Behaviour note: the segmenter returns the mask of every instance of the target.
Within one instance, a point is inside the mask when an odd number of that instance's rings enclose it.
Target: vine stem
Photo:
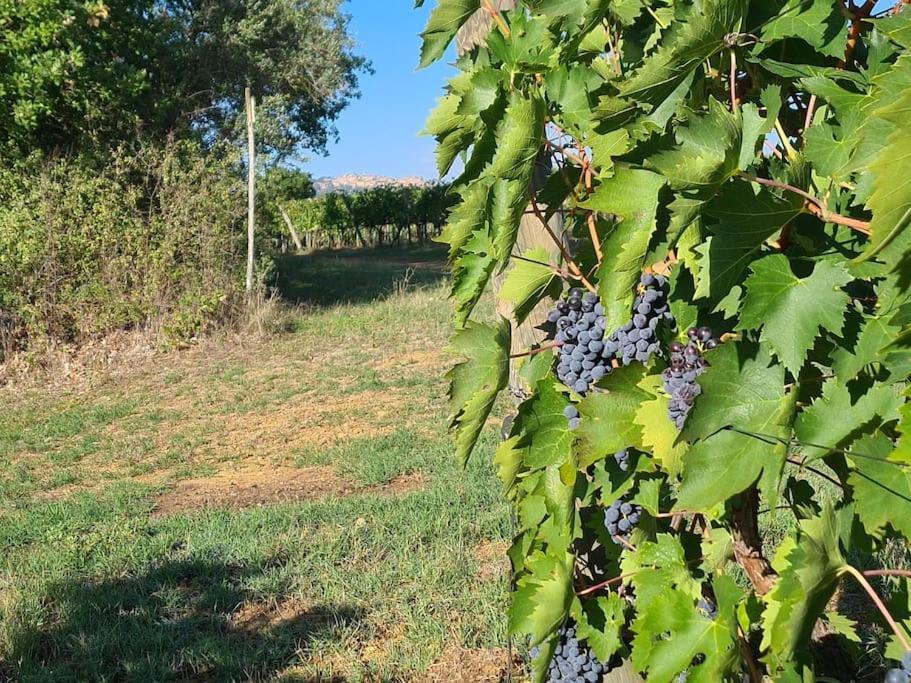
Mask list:
[[[589,595],[611,585],[618,583],[622,583],[622,581],[635,575],[636,571],[631,573],[624,574],[590,586],[578,592],[577,591],[577,596],[582,597]]]
[[[758,525],[758,509],[759,495],[757,489],[753,486],[741,494],[742,499],[739,505],[733,508],[731,520],[734,541],[733,548],[736,561],[744,570],[757,594],[764,595],[771,590],[778,575],[763,554],[762,541]]]
[[[588,210],[587,217],[587,222],[590,236],[595,253],[598,265],[600,266],[603,260],[603,253],[597,231],[597,219],[594,210]],[[585,183],[586,191],[590,199],[593,192],[593,171],[590,160],[581,145],[579,145],[579,151],[583,166],[583,172]]]
[[[814,93],[810,98],[807,109],[804,124],[804,133],[811,126],[817,102],[817,97]]]
[[[825,222],[846,226],[865,235],[870,235],[870,222],[852,218],[828,211],[824,206],[821,200],[801,189],[782,182],[741,173],[740,176],[747,181],[756,183],[760,185],[786,190],[802,197],[806,200],[805,206],[808,211]]]
[[[633,552],[637,552],[637,548],[627,540],[621,536],[616,536],[612,538],[614,538],[627,549]]]
[[[543,345],[536,348],[525,351],[512,354],[508,357],[511,359],[533,356],[539,353],[556,348],[562,347],[563,343],[561,342],[554,342],[549,344]]]
[[[863,5],[855,9],[851,14],[851,24],[843,60],[839,61],[838,68],[845,69],[849,67],[854,55],[863,27],[863,20],[869,17],[873,10],[876,4],[876,0],[866,0]]]
[[[896,622],[877,593],[867,580],[863,574],[851,565],[844,565],[840,572],[849,574],[859,582],[889,625],[901,643],[905,651],[911,651],[911,643],[906,635]]]
[[[732,47],[730,50],[730,63],[729,86],[732,112],[736,113],[739,109],[739,100],[737,94],[736,76],[737,70],[737,62],[736,53]]]
[[[776,118],[774,125],[776,131],[780,139],[789,159],[793,159],[798,155],[791,144],[788,135],[784,130],[779,120]]]
[[[753,652],[749,645],[746,635],[739,623],[737,626],[739,645],[743,656],[747,663],[749,670],[750,679],[751,683],[762,683],[762,676],[755,661]]]
[[[485,10],[497,24],[504,37],[508,39],[510,38],[511,32],[508,26],[503,19],[499,11],[493,7],[490,0],[482,0],[482,5]]]
[[[585,288],[594,293],[598,291],[584,275],[579,267],[572,258],[562,241],[553,231],[551,228],[537,203],[536,199],[532,195],[531,202],[535,216],[537,217],[548,234],[560,251],[569,269],[579,280]]]
[[[880,569],[878,570],[867,570],[862,572],[863,575],[867,577],[900,577],[911,578],[911,570],[893,569]]]

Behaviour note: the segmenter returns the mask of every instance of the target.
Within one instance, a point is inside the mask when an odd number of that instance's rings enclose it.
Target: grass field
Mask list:
[[[187,351],[152,356],[147,363],[114,371],[106,381],[86,389],[3,389],[0,402],[0,678],[30,681],[282,680],[286,681],[377,680],[496,680],[506,664],[504,615],[506,579],[502,558],[509,534],[508,512],[488,460],[497,431],[493,420],[467,472],[456,466],[446,428],[444,369],[449,316],[439,250],[386,250],[373,255],[294,257],[283,262],[281,285],[287,298],[311,304],[288,314],[285,332],[253,338],[225,335]]]

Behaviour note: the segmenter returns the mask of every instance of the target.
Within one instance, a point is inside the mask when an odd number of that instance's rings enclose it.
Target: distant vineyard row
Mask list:
[[[447,184],[432,184],[424,186],[383,185],[352,193],[330,192],[317,197],[292,201],[284,208],[305,249],[334,247],[378,246],[403,243],[424,243],[440,233],[451,201]],[[277,240],[285,244],[288,236],[285,222],[273,221]]]

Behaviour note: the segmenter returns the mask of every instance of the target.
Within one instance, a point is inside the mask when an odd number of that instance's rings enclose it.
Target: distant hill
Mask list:
[[[395,178],[372,175],[346,174],[340,176],[319,178],[314,180],[314,186],[318,195],[330,192],[353,192],[383,185],[418,186],[428,185],[430,181],[416,176],[400,178]]]

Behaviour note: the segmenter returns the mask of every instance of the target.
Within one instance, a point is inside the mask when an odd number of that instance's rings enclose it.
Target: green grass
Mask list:
[[[284,266],[291,297],[312,305],[294,316],[290,333],[252,341],[227,339],[181,354],[168,355],[84,393],[59,395],[54,391],[8,392],[0,431],[0,676],[23,681],[316,680],[411,680],[450,646],[494,648],[505,644],[506,579],[478,580],[480,544],[505,543],[510,534],[508,511],[489,462],[496,429],[484,433],[481,450],[465,472],[454,461],[446,424],[443,348],[448,334],[448,312],[438,250],[385,250],[380,254],[344,254],[287,260]],[[260,466],[328,466],[351,483],[352,492],[301,502],[160,516],[154,513],[155,497],[186,477],[207,477],[225,468],[252,462]],[[422,485],[401,495],[379,495],[377,487],[415,473]],[[414,268],[408,287],[397,284]]]

